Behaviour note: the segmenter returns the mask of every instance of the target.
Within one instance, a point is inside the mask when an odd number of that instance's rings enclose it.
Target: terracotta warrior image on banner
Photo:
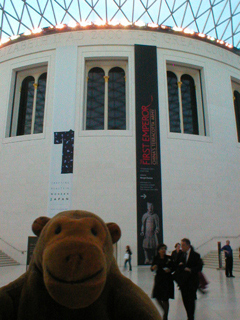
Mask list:
[[[147,202],[147,212],[143,215],[142,219],[141,236],[143,236],[143,240],[142,245],[144,253],[145,261],[144,259],[144,264],[151,264],[154,256],[157,255],[157,247],[159,243],[158,241],[159,225],[159,219],[158,215],[154,212],[154,207],[153,203],[149,202]]]

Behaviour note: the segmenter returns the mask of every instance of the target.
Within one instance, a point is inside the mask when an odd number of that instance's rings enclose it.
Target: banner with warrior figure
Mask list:
[[[156,47],[152,46],[135,45],[135,67],[136,89],[136,129],[137,171],[137,210],[138,232],[138,265],[151,264],[153,258],[156,254],[158,244],[163,241],[162,222],[162,201],[161,178],[160,144],[159,123],[158,92],[157,69],[157,56]]]

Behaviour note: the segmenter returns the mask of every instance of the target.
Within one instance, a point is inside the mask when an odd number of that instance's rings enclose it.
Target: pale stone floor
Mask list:
[[[203,271],[209,282],[209,287],[206,294],[202,294],[198,291],[198,298],[196,302],[196,312],[195,320],[240,320],[240,273],[235,273],[235,278],[226,278],[223,270],[205,269]],[[150,297],[154,279],[154,274],[150,271],[149,267],[134,267],[132,272],[127,271],[123,271],[123,274],[129,278],[146,292]],[[169,320],[185,320],[187,319],[185,311],[182,303],[180,291],[175,287],[175,299],[170,301],[170,305]],[[25,272],[26,268],[23,264],[22,266],[0,267],[0,287],[14,280],[23,273]]]

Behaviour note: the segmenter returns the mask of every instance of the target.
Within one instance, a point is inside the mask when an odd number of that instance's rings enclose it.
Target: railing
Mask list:
[[[24,250],[20,250],[15,247],[0,237],[0,240],[12,248],[18,252],[20,252],[22,254],[26,253],[28,251]]]
[[[209,243],[215,239],[235,239],[240,238],[240,235],[236,236],[215,236],[203,243],[199,246],[194,249],[198,250],[205,245]]]
[[[199,250],[206,254],[207,253],[212,250],[208,250],[214,245],[218,252],[218,262],[219,266],[218,268],[219,270],[223,268],[222,265],[222,253],[221,249],[222,245],[221,244],[221,240],[225,239],[232,240],[239,239],[240,237],[240,235],[236,236],[215,236],[210,239],[206,241],[196,248],[197,251],[200,251]],[[235,245],[239,246],[239,241],[236,241]],[[203,249],[204,245],[206,247]],[[211,243],[211,242],[213,242],[212,246]],[[239,251],[240,253],[240,249],[239,247]],[[217,243],[216,241],[217,239]]]

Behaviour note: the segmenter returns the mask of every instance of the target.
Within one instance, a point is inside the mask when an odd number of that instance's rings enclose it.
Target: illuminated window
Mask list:
[[[205,129],[202,99],[200,71],[196,69],[189,68],[172,65],[168,64],[167,68],[168,96],[169,116],[169,120],[170,132],[183,133],[188,134],[201,135],[205,135]]]
[[[237,82],[232,82],[233,93],[234,105],[235,110],[236,124],[238,140],[239,143],[240,141],[240,84],[236,83]]]
[[[85,130],[126,130],[127,123],[126,118],[126,67],[127,65],[125,61],[103,61],[99,62],[93,61],[89,61],[86,66],[87,72],[87,82],[86,89],[87,87],[86,100],[86,117]]]
[[[35,134],[42,133],[44,124],[45,97],[46,93],[47,73],[47,67],[38,67],[40,68],[29,69],[22,71],[18,71],[16,74],[16,83],[14,95],[14,101],[13,106],[11,123],[9,136],[17,136]]]

